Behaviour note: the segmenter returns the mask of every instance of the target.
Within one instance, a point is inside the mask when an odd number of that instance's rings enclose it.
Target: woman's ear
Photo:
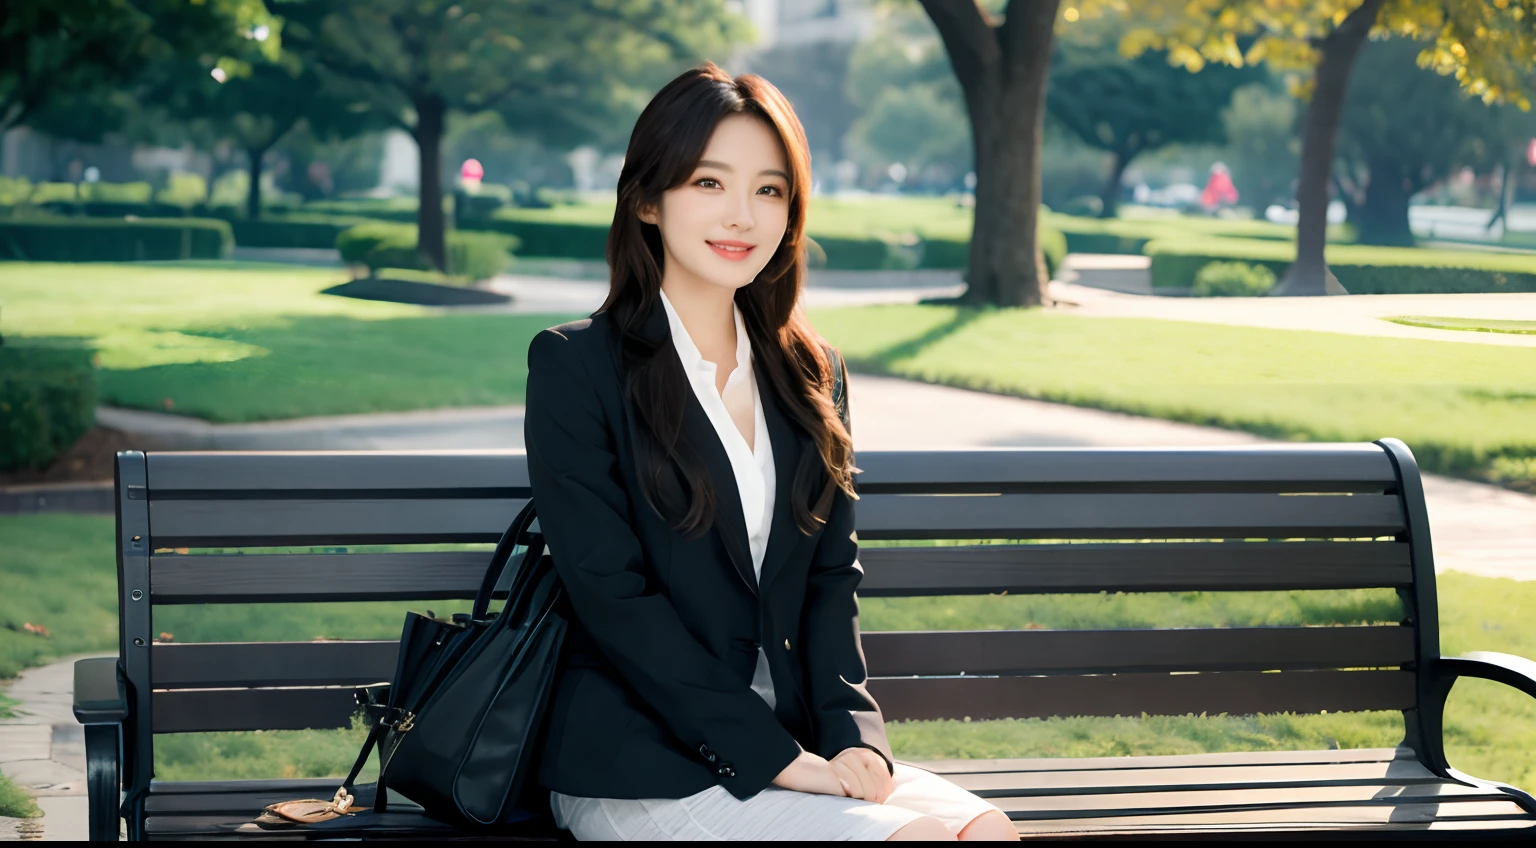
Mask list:
[[[637,216],[642,222],[654,225],[658,225],[658,217],[654,205],[648,204],[639,204],[637,207]]]

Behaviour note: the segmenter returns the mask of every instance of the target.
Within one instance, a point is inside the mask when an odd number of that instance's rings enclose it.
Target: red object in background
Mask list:
[[[477,159],[470,158],[465,161],[461,167],[460,177],[464,179],[478,181],[483,179],[484,173],[484,169],[481,163]]]
[[[1533,166],[1536,166],[1536,139],[1532,139],[1529,144],[1527,151],[1527,155],[1528,163]]]
[[[1231,179],[1228,169],[1222,163],[1216,163],[1212,168],[1210,177],[1201,195],[1201,204],[1208,209],[1214,209],[1221,205],[1234,205],[1238,200],[1238,193]]]

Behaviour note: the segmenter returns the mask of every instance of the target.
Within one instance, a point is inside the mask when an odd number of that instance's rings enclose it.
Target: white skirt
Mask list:
[[[942,777],[900,761],[894,765],[894,790],[883,805],[840,796],[797,792],[772,785],[743,801],[717,785],[681,799],[617,799],[580,797],[551,792],[551,806],[556,823],[581,841],[646,840],[700,840],[883,841],[911,822],[924,816],[936,818],[956,835],[978,816],[998,808]]]

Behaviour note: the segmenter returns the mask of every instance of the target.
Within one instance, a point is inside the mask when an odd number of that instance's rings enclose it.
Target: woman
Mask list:
[[[525,438],[539,521],[569,599],[571,622],[541,756],[539,784],[550,789],[555,821],[585,839],[1015,839],[1004,813],[934,774],[893,761],[879,708],[866,691],[855,594],[861,575],[854,529],[851,437],[831,397],[831,359],[797,304],[804,282],[804,238],[810,171],[804,131],[781,92],[755,74],[736,78],[709,63],[670,82],[641,113],[629,143],[607,247],[612,289],[593,316],[540,332],[529,347]]]

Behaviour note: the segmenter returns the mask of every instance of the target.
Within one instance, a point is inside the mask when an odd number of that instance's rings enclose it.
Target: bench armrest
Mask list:
[[[1438,665],[1442,676],[1453,682],[1455,678],[1466,677],[1489,680],[1513,687],[1536,699],[1536,661],[1508,654],[1493,652],[1471,652],[1459,658],[1441,658]]]
[[[73,710],[78,722],[84,725],[110,725],[123,723],[128,716],[128,702],[125,682],[120,674],[117,657],[79,659],[74,666],[74,691]]]

